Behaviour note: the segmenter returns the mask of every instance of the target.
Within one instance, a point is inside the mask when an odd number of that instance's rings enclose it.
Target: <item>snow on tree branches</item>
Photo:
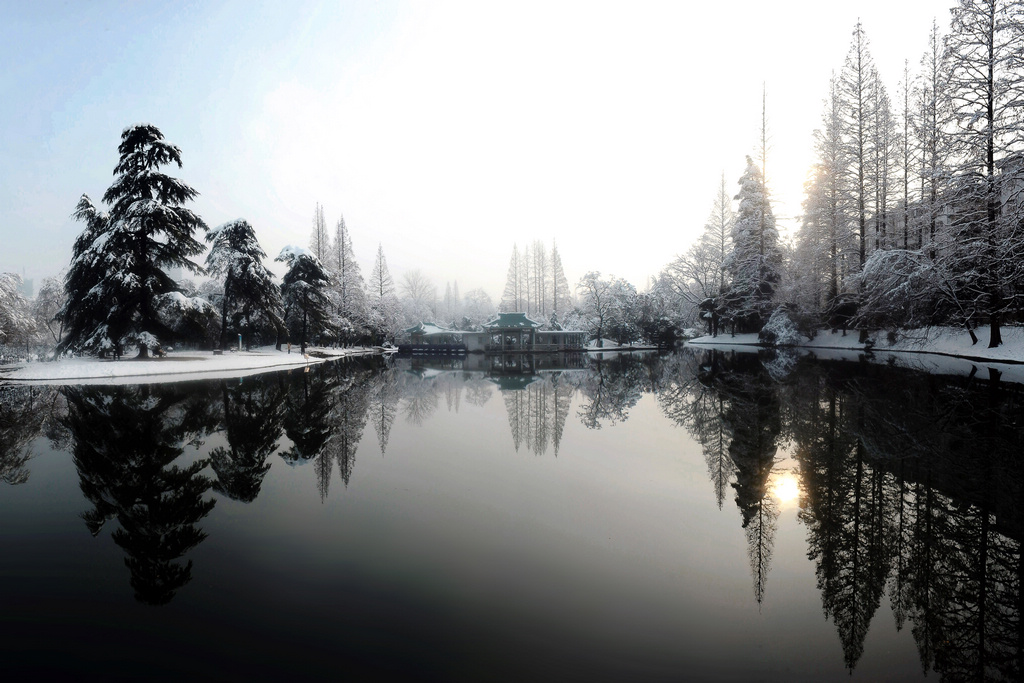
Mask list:
[[[281,334],[283,326],[283,307],[280,290],[274,281],[273,276],[262,262],[267,256],[260,246],[251,225],[243,219],[235,219],[208,232],[206,239],[212,245],[206,261],[208,273],[223,281],[223,293],[221,299],[221,320],[220,349],[226,349],[228,345],[228,329],[233,329],[243,336],[246,348],[250,348],[254,326],[258,319],[263,318]]]
[[[118,354],[127,343],[137,345],[139,357],[147,357],[150,349],[177,334],[160,313],[160,297],[183,290],[165,271],[176,267],[194,273],[202,270],[189,259],[203,252],[203,245],[192,236],[197,229],[207,230],[201,218],[183,205],[199,194],[186,184],[159,171],[159,167],[173,163],[181,167],[181,149],[166,142],[157,127],[143,123],[123,130],[114,181],[102,198],[111,207],[109,213],[100,212],[84,194],[73,215],[87,225],[75,244],[73,257],[65,282],[68,299],[59,316],[68,332],[57,349],[87,349]]]

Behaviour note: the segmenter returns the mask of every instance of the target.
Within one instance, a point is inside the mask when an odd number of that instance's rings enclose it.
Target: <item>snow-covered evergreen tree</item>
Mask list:
[[[74,256],[66,280],[68,304],[62,312],[62,319],[68,332],[60,348],[119,349],[125,343],[137,345],[139,357],[147,357],[150,348],[158,346],[161,340],[173,337],[175,332],[160,316],[161,297],[180,291],[179,285],[166,274],[167,269],[179,268],[192,272],[202,272],[190,259],[203,251],[203,245],[192,236],[197,229],[207,230],[201,218],[183,205],[199,194],[186,184],[161,172],[160,167],[173,163],[181,167],[181,150],[165,141],[163,135],[154,125],[140,124],[125,129],[122,134],[115,179],[102,198],[110,207],[109,215],[103,216],[84,195],[74,215],[86,221],[87,227],[75,245]]]
[[[282,283],[281,290],[286,313],[286,320],[300,340],[300,350],[304,353],[311,336],[323,334],[329,323],[329,302],[327,291],[330,281],[329,274],[317,258],[308,251],[300,247],[286,246],[275,260],[285,263],[288,267]]]
[[[401,324],[402,314],[401,305],[395,291],[395,285],[387,264],[382,245],[379,245],[378,250],[367,288],[367,295],[370,312],[370,327],[377,340],[381,342],[395,338]]]
[[[96,342],[96,346],[102,355],[108,350],[114,350],[108,336],[101,332],[96,334],[104,323],[108,308],[103,296],[103,289],[100,285],[108,270],[107,253],[101,248],[97,249],[93,246],[102,247],[109,219],[108,214],[99,210],[88,196],[83,193],[72,216],[85,223],[85,228],[73,244],[73,257],[64,279],[65,295],[64,303],[58,315],[64,329],[65,335],[58,345],[58,352],[81,347],[92,337]]]
[[[750,332],[759,330],[771,315],[775,290],[780,280],[783,257],[774,217],[761,170],[751,158],[747,156],[747,167],[739,182],[738,207],[732,234],[733,249],[725,264],[731,281],[729,290],[724,297],[723,306],[727,316],[734,324],[737,331]]]
[[[235,329],[242,335],[247,349],[250,348],[253,328],[258,319],[263,318],[279,332],[283,324],[283,307],[280,290],[272,274],[263,263],[266,256],[257,239],[251,225],[245,219],[236,219],[208,232],[206,239],[212,246],[206,260],[208,273],[222,281],[220,349],[226,349],[229,341],[228,330]]]
[[[333,299],[336,311],[336,323],[341,343],[350,343],[361,334],[366,324],[368,315],[365,283],[355,256],[350,233],[342,216],[336,225],[335,235],[331,249],[331,257],[328,264],[333,276]]]

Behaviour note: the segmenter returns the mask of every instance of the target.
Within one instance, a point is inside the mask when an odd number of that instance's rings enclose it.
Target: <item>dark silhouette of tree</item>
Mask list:
[[[215,500],[203,498],[212,482],[200,473],[208,463],[203,458],[187,464],[173,464],[185,451],[176,433],[176,409],[184,397],[179,389],[143,385],[108,388],[80,387],[63,389],[69,405],[67,423],[73,439],[74,462],[78,470],[82,492],[94,507],[81,516],[92,534],[97,536],[107,521],[116,518],[120,527],[111,534],[114,542],[124,550],[137,601],[156,605],[168,603],[180,588],[191,580],[192,561],[181,563],[181,558],[207,536],[197,525],[214,508]]]
[[[287,391],[286,408],[283,423],[285,434],[293,445],[280,456],[292,466],[315,462],[318,489],[322,500],[326,499],[333,462],[326,452],[326,446],[331,437],[331,415],[333,408],[332,383],[320,366],[298,373],[298,377],[290,382]]]
[[[736,466],[736,480],[733,485],[747,540],[756,601],[762,603],[771,562],[777,519],[779,512],[777,505],[769,493],[769,484],[781,431],[780,404],[770,378],[760,365],[757,355],[743,354],[733,357],[720,382],[720,391],[728,397],[727,406],[722,421],[732,437],[728,450],[730,459]]]
[[[282,392],[276,383],[258,377],[238,383],[221,382],[221,395],[224,433],[229,446],[212,448],[209,455],[216,478],[213,487],[215,491],[232,499],[246,503],[254,501],[259,494],[263,480],[270,467],[269,457],[277,448],[277,442],[283,431],[284,406]]]

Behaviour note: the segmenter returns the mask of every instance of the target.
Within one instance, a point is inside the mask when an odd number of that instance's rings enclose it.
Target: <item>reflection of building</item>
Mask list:
[[[443,371],[455,371],[473,373],[481,373],[489,377],[502,376],[531,375],[540,372],[566,370],[579,370],[587,368],[588,356],[581,352],[568,351],[564,352],[536,354],[515,353],[495,354],[443,354],[433,355],[425,353],[414,355],[409,369],[418,374],[426,370]]]
[[[493,354],[550,352],[582,350],[585,342],[585,332],[576,330],[540,330],[541,324],[528,318],[525,313],[500,313],[497,318],[483,325],[484,330],[480,332],[445,330],[432,323],[424,322],[406,330],[412,342],[402,350],[425,353],[480,352]]]

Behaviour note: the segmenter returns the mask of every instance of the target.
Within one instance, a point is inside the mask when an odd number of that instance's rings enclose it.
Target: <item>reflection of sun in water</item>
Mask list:
[[[789,505],[798,501],[800,493],[798,476],[792,472],[785,472],[774,478],[771,490],[772,495],[776,498],[783,507],[788,507]]]

